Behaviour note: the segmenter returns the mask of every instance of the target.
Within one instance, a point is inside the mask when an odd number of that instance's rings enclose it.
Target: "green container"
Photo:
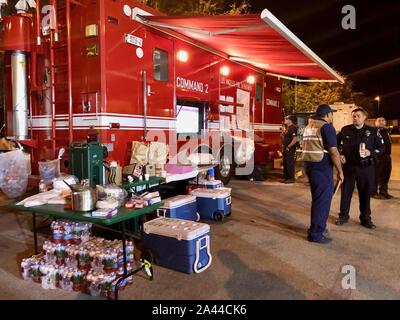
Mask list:
[[[71,173],[77,177],[81,180],[85,179],[89,179],[91,187],[94,187],[98,184],[103,184],[103,148],[100,142],[95,142],[85,143],[77,142],[73,142],[70,147],[70,153]]]

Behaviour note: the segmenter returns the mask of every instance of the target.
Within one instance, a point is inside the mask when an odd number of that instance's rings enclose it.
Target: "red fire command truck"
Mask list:
[[[3,80],[5,91],[3,116],[7,134],[31,149],[33,170],[37,165],[37,161],[55,158],[61,146],[66,149],[74,141],[98,141],[108,148],[108,160],[115,160],[122,166],[129,163],[129,153],[132,141],[164,141],[169,144],[171,158],[192,142],[197,141],[192,151],[212,152],[219,161],[218,176],[227,182],[234,173],[234,166],[245,166],[247,162],[266,163],[277,157],[281,142],[282,106],[282,78],[300,81],[344,81],[340,77],[266,9],[261,14],[203,17],[169,17],[134,0],[102,0],[30,1],[21,0],[16,7],[16,13],[2,17],[0,24],[0,52],[3,63]],[[68,171],[69,164],[67,151],[61,162],[63,171]],[[2,0],[0,6],[8,5]]]

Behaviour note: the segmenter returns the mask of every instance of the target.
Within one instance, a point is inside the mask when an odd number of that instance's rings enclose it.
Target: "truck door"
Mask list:
[[[166,38],[151,31],[147,31],[143,46],[145,63],[144,66],[145,75],[142,71],[143,82],[145,89],[143,92],[146,96],[143,103],[147,102],[147,112],[148,128],[167,128],[169,122],[174,116],[174,53],[172,40]],[[159,119],[160,117],[166,119]]]

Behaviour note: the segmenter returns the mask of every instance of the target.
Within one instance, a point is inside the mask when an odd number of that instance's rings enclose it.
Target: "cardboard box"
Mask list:
[[[131,164],[127,166],[125,166],[123,167],[122,174],[125,176],[131,175],[132,176],[138,178],[142,175],[143,171],[143,166],[139,164]]]

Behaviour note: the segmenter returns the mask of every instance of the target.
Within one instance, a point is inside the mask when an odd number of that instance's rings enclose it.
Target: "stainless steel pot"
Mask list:
[[[71,185],[72,193],[72,209],[75,211],[83,211],[81,212],[91,211],[95,209],[96,207],[97,198],[97,194],[95,190],[89,186],[85,186],[78,184],[73,184],[75,185]]]

